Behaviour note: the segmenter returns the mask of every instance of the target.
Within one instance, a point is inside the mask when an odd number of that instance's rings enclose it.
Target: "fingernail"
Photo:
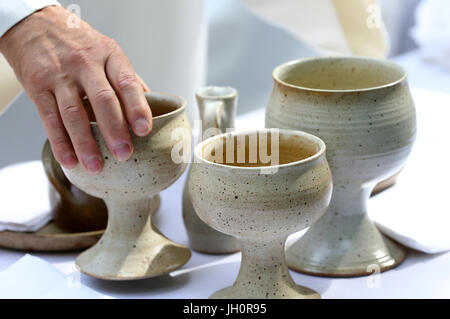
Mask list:
[[[84,160],[84,162],[85,166],[90,173],[94,174],[98,174],[101,170],[102,164],[100,158],[97,156],[91,156]]]
[[[72,154],[67,154],[62,157],[63,164],[66,168],[70,169],[74,168],[77,163],[77,161],[76,157]]]
[[[131,148],[127,143],[123,143],[121,144],[120,144],[113,149],[114,154],[117,160],[121,161],[125,161],[128,160],[131,155]]]
[[[150,127],[149,123],[145,118],[141,118],[135,121],[135,133],[138,135],[145,135],[149,133]]]

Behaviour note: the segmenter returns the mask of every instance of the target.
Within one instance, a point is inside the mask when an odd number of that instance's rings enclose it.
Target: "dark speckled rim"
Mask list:
[[[275,82],[288,87],[301,90],[313,92],[344,93],[371,91],[391,87],[400,83],[407,79],[408,74],[405,68],[394,62],[387,60],[367,57],[347,56],[331,56],[327,57],[317,57],[294,60],[284,63],[278,66],[273,70],[272,75]],[[401,73],[400,77],[394,81],[387,83],[383,85],[365,88],[347,89],[323,89],[299,86],[291,84],[280,79],[281,76],[286,68],[292,66],[301,65],[308,62],[315,61],[337,61],[339,60],[349,60],[369,62],[377,64],[381,67],[387,67],[393,69],[395,69]]]
[[[218,167],[237,170],[248,171],[258,171],[262,169],[281,168],[285,168],[315,161],[317,159],[325,155],[326,150],[326,146],[323,140],[316,136],[302,131],[294,130],[270,128],[266,128],[264,129],[242,130],[225,133],[211,137],[199,143],[194,150],[195,163],[203,163]],[[265,166],[256,166],[252,167],[234,166],[218,163],[207,160],[200,156],[201,150],[208,144],[216,140],[226,137],[232,137],[242,135],[253,134],[262,132],[263,133],[273,132],[277,130],[280,134],[301,136],[305,138],[319,146],[319,150],[311,156],[300,160],[284,164]]]

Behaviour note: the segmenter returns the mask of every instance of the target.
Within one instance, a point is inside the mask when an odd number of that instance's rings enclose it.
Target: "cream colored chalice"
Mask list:
[[[194,161],[189,184],[189,189],[193,204],[199,217],[206,223],[219,231],[237,237],[242,248],[242,261],[239,274],[233,286],[221,290],[212,295],[211,298],[320,298],[319,294],[310,289],[296,285],[289,273],[284,254],[284,242],[289,235],[313,224],[325,211],[331,196],[331,174],[325,156],[325,144],[317,137],[300,131],[264,129],[257,131],[227,133],[210,138],[197,145],[194,152]],[[270,158],[265,155],[270,154]]]
[[[302,272],[325,276],[356,276],[370,274],[375,270],[384,271],[397,265],[405,258],[405,249],[382,235],[368,217],[366,205],[374,186],[379,182],[395,174],[405,164],[414,143],[416,132],[415,110],[406,79],[406,70],[389,61],[358,57],[324,57],[288,62],[276,68],[273,73],[275,83],[266,111],[266,127],[274,127],[303,130],[321,137],[327,145],[327,157],[333,176],[333,195],[327,212],[300,239],[286,250],[289,267]]]
[[[96,123],[91,121],[91,126],[94,137],[104,158],[104,169],[98,176],[91,176],[79,165],[71,170],[64,169],[64,173],[72,183],[90,195],[104,199],[108,209],[108,224],[104,234],[97,244],[81,254],[76,260],[76,264],[83,273],[97,278],[115,280],[128,280],[154,277],[179,268],[189,260],[191,253],[187,247],[174,243],[162,235],[152,224],[149,206],[153,196],[168,187],[179,178],[186,168],[187,163],[173,156],[174,149],[190,153],[192,139],[190,127],[185,111],[186,105],[185,99],[175,96],[152,92],[145,95],[153,113],[153,130],[147,137],[138,137],[132,134],[134,153],[127,162],[118,162],[110,155],[105,142]]]

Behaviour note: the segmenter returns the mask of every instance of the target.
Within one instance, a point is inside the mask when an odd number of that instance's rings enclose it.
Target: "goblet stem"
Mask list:
[[[108,236],[113,241],[120,241],[123,237],[127,238],[127,241],[133,244],[138,240],[139,234],[145,231],[151,231],[151,220],[150,207],[151,199],[147,198],[133,201],[126,201],[122,199],[109,199],[105,200],[108,210],[108,222],[104,237]],[[129,240],[134,236],[135,236],[134,240]]]
[[[355,185],[350,186],[343,183],[338,183],[334,182],[333,191],[329,207],[324,217],[341,216],[346,216],[363,215],[367,213],[367,201],[369,200],[371,192],[375,185],[375,184],[368,186],[362,187],[359,185],[353,186]]]
[[[241,240],[242,250],[242,258],[240,270],[235,285],[254,285],[256,290],[261,289],[262,285],[267,289],[266,293],[266,297],[270,297],[270,294],[275,295],[279,285],[295,285],[288,271],[287,265],[285,261],[284,252],[284,245],[286,238],[279,238],[272,241],[263,241]]]
[[[284,245],[286,237],[274,239],[270,241],[242,239],[240,241],[242,256],[241,267],[237,278],[233,286],[228,288],[223,289],[215,293],[212,298],[294,298],[320,298],[320,295],[311,289],[296,285],[289,273],[284,254]]]
[[[108,222],[106,231],[97,244],[77,257],[77,264],[81,271],[92,276],[107,279],[121,280],[147,278],[163,274],[172,271],[187,262],[191,255],[187,247],[174,243],[163,236],[151,221],[151,198],[145,198],[137,200],[130,200],[121,198],[105,200],[108,210]]]

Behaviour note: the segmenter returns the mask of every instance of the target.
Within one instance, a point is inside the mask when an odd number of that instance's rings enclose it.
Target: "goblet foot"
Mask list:
[[[222,289],[213,294],[210,298],[217,299],[316,299],[321,298],[319,294],[313,290],[296,284],[289,273],[284,254],[284,245],[286,238],[282,239],[261,241],[241,240],[240,244],[242,248],[242,257],[240,270],[237,278],[233,286]]]
[[[87,275],[101,279],[112,280],[134,280],[155,277],[177,269],[184,265],[191,258],[191,251],[186,247],[171,241],[161,234],[157,228],[150,223],[151,227],[135,236],[135,234],[115,234],[112,238],[111,232],[107,232],[100,240],[97,244],[81,254],[76,260],[76,264],[80,271]]]
[[[329,216],[325,214],[297,241],[288,246],[286,250],[286,258],[289,268],[299,272],[318,276],[335,277],[352,277],[369,275],[375,272],[384,272],[397,266],[405,259],[406,249],[384,236],[369,219],[366,214],[350,216]]]
[[[216,292],[208,298],[213,299],[321,299],[320,294],[313,290],[299,285],[294,285],[292,286],[288,285],[284,286],[280,287],[275,291],[265,292],[258,289],[253,290],[245,289],[238,288],[234,286],[227,287]]]

